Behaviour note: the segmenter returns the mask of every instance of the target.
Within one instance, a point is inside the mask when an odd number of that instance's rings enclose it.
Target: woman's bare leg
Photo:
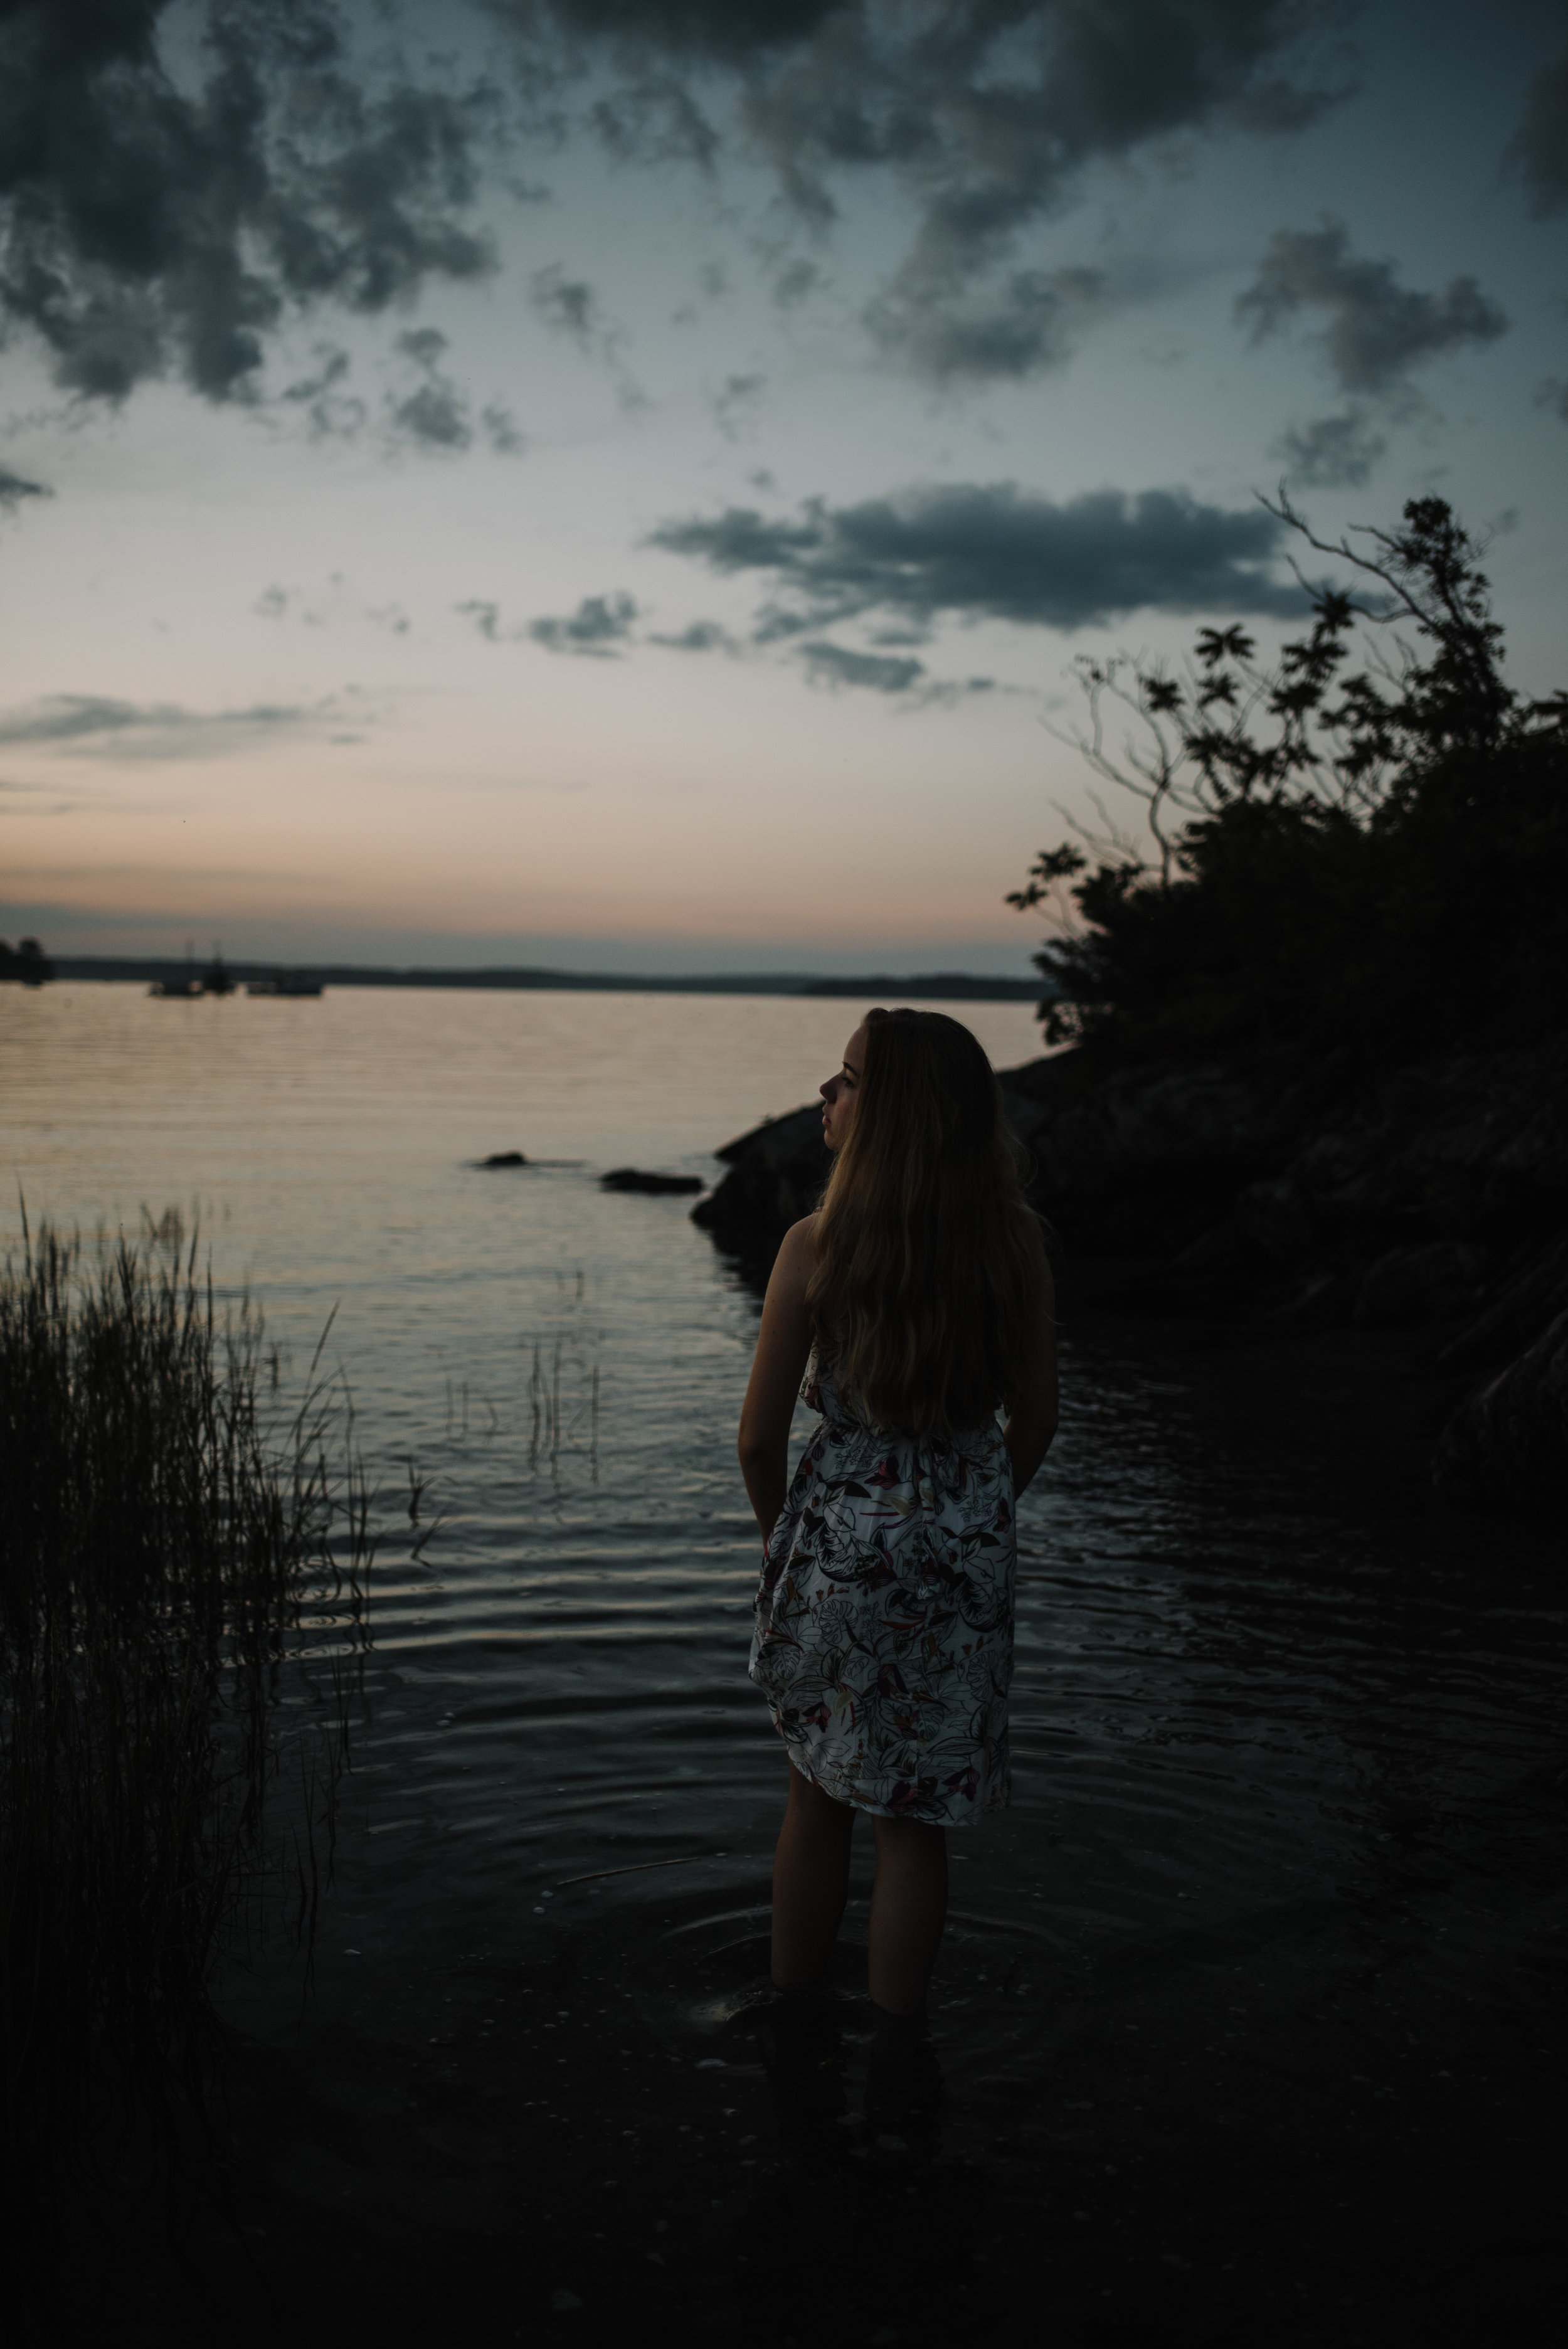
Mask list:
[[[910,1818],[877,1817],[875,1821],[876,1861],[869,1929],[869,1988],[873,2002],[890,2015],[914,2016],[923,2009],[929,1980],[946,1919],[948,1870],[945,1833],[943,1827]]]
[[[816,1982],[823,1974],[841,1920],[847,1895],[853,1809],[828,1795],[791,1764],[788,1808],[777,1847],[773,1874],[771,1973],[777,1988],[799,1989]]]

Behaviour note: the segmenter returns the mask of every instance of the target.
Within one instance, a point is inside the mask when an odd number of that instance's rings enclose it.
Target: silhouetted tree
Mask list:
[[[1503,646],[1477,546],[1440,498],[1410,501],[1398,532],[1365,531],[1371,551],[1317,540],[1283,494],[1269,509],[1316,550],[1353,565],[1366,584],[1360,594],[1303,581],[1313,625],[1264,670],[1243,628],[1203,629],[1180,676],[1123,658],[1078,663],[1089,721],[1073,739],[1097,773],[1144,800],[1153,854],[1116,832],[1043,851],[1010,905],[1054,909],[1060,932],[1035,958],[1058,999],[1042,1007],[1048,1041],[1080,1040],[1112,1058],[1270,1041],[1410,1049],[1448,1038],[1542,1033],[1568,1016],[1568,932],[1560,905],[1568,857],[1568,694],[1524,703],[1502,678]],[[1107,719],[1119,707],[1134,729],[1117,754],[1107,748]]]
[[[21,940],[17,948],[13,950],[5,940],[0,940],[0,981],[18,981],[26,985],[41,986],[54,977],[53,968],[36,938],[26,937]]]

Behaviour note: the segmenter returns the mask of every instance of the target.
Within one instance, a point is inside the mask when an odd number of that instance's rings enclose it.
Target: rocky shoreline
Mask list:
[[[1313,1060],[1294,1050],[1202,1062],[1156,1061],[1100,1075],[1079,1050],[1066,1050],[999,1073],[1007,1117],[1031,1164],[1030,1197],[1055,1234],[1064,1314],[1098,1310],[1197,1323],[1210,1343],[1314,1338],[1338,1330],[1397,1332],[1407,1372],[1421,1381],[1434,1485],[1445,1500],[1542,1519],[1554,1507],[1568,1461],[1568,1044],[1556,1042],[1487,1052],[1455,1052],[1370,1076],[1347,1053]],[[754,1284],[764,1279],[784,1229],[814,1204],[829,1170],[816,1103],[757,1127],[719,1151],[727,1174],[692,1215]]]

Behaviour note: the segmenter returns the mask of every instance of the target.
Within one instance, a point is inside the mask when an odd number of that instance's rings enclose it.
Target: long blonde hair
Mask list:
[[[983,1423],[1001,1402],[1012,1400],[1039,1325],[1045,1259],[1039,1225],[1024,1199],[995,1078],[975,1037],[955,1020],[939,1012],[876,1009],[866,1014],[867,1042],[852,1120],[824,1194],[813,1237],[815,1261],[805,1295],[819,1348],[830,1357],[839,1385],[855,1394],[876,1424],[939,1435]]]

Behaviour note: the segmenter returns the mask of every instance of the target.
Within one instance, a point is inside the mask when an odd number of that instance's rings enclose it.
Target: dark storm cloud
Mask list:
[[[1296,485],[1315,487],[1361,486],[1387,446],[1384,438],[1371,428],[1365,411],[1352,408],[1311,421],[1304,427],[1290,427],[1275,445],[1274,453],[1284,462],[1288,479]]]
[[[46,485],[29,481],[0,465],[0,512],[14,512],[25,500],[48,497],[54,493]]]
[[[704,68],[727,70],[742,81],[747,123],[806,211],[831,212],[826,175],[839,169],[886,164],[916,175],[929,207],[928,227],[968,250],[1047,208],[1083,163],[1194,129],[1228,124],[1274,132],[1310,123],[1340,94],[1338,76],[1326,77],[1314,57],[1315,36],[1335,28],[1339,11],[1316,0],[952,0],[943,8],[890,10],[872,0],[490,0],[490,10],[539,53],[562,36],[628,60],[630,88],[656,89],[649,71],[685,72],[688,98]]]
[[[492,265],[490,247],[466,219],[477,191],[478,154],[494,112],[489,96],[381,76],[373,88],[350,61],[343,14],[327,0],[203,0],[181,16],[178,71],[160,44],[173,15],[169,0],[9,0],[0,25],[0,316],[32,329],[52,354],[56,379],[82,398],[120,400],[143,378],[174,372],[213,400],[253,391],[269,335],[290,311],[326,302],[370,314],[413,296],[428,278],[473,279]]]
[[[533,641],[552,652],[604,657],[617,656],[619,647],[629,638],[639,609],[634,598],[624,593],[583,597],[575,613],[568,617],[541,617],[531,624],[527,632]]]
[[[1324,69],[1319,53],[1342,15],[1330,0],[947,0],[943,7],[892,9],[867,0],[489,0],[490,13],[509,26],[556,93],[562,57],[571,53],[618,72],[629,100],[600,108],[599,129],[619,153],[715,156],[724,136],[714,109],[738,95],[740,140],[770,165],[796,217],[820,230],[834,219],[844,183],[877,171],[903,182],[918,207],[915,240],[872,323],[885,348],[941,379],[1024,373],[1060,357],[1062,321],[1047,307],[1029,334],[1006,332],[1006,295],[976,301],[975,274],[1000,267],[1019,231],[1060,209],[1095,162],[1119,160],[1181,137],[1237,128],[1273,135],[1305,127],[1344,93],[1343,76]],[[783,271],[780,295],[799,285]]]
[[[448,19],[438,0],[410,0],[402,16],[421,43],[418,68],[369,60],[374,16],[336,0],[16,0],[0,5],[0,318],[30,329],[51,355],[57,381],[82,398],[119,401],[142,379],[174,373],[213,400],[255,394],[270,338],[291,316],[321,305],[375,314],[415,296],[430,278],[473,279],[493,264],[474,217],[481,167],[501,130],[501,93],[481,81],[463,88],[434,55]],[[941,381],[1024,374],[1059,359],[1074,318],[1054,280],[1007,269],[1017,232],[1062,207],[1089,166],[1228,126],[1273,132],[1301,127],[1333,99],[1314,52],[1339,13],[1331,0],[964,0],[929,8],[891,9],[878,0],[480,0],[521,66],[505,102],[544,143],[585,128],[627,161],[711,163],[735,145],[770,166],[797,222],[828,225],[845,185],[876,173],[901,183],[917,210],[914,243],[872,320],[886,351]],[[545,316],[619,365],[619,337],[592,317],[592,289],[557,271],[534,295]],[[433,450],[463,445],[456,409],[423,388],[404,401],[403,435]],[[291,390],[315,433],[359,430],[367,418],[335,378]],[[799,295],[812,264],[779,249],[769,265],[781,301]]]
[[[1272,574],[1282,527],[1263,507],[1232,511],[1199,503],[1182,491],[1097,492],[1060,504],[1005,483],[919,490],[836,509],[813,500],[793,520],[775,521],[752,509],[730,509],[716,517],[672,520],[652,533],[651,543],[730,575],[752,571],[770,576],[775,592],[758,617],[758,640],[772,641],[862,613],[882,612],[919,626],[944,614],[1070,630],[1106,623],[1140,609],[1295,615],[1305,598]]]
[[[1379,396],[1408,394],[1408,371],[1427,360],[1460,347],[1489,343],[1506,331],[1509,320],[1470,275],[1456,276],[1441,294],[1413,291],[1398,285],[1393,263],[1356,257],[1344,224],[1328,218],[1315,231],[1281,230],[1271,239],[1253,285],[1237,299],[1236,313],[1259,342],[1305,311],[1325,316],[1320,343],[1341,388],[1346,392]]]
[[[1541,218],[1568,207],[1568,46],[1559,57],[1537,69],[1527,88],[1522,119],[1509,150],[1509,159],[1523,179],[1530,196],[1532,212]]]

